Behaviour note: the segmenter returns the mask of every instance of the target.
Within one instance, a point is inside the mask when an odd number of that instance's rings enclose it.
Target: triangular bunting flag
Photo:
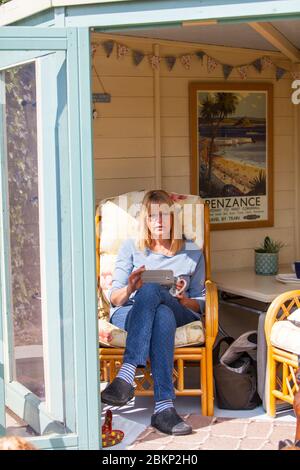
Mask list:
[[[260,74],[262,70],[262,66],[261,59],[259,58],[257,59],[253,62],[252,63],[253,66]]]
[[[233,66],[225,64],[224,63],[222,67],[223,69],[223,73],[225,80],[228,78],[231,73],[233,69]]]
[[[126,46],[121,44],[117,44],[117,57],[118,59],[122,58],[127,55],[128,55],[129,51],[129,48]]]
[[[95,55],[97,50],[97,45],[96,43],[92,43],[91,46],[91,55],[93,59]]]
[[[143,52],[135,50],[133,50],[133,61],[135,66],[136,64],[136,66],[140,64],[144,58],[144,56],[145,56]]]
[[[296,80],[300,80],[300,71],[292,71],[291,74],[293,79]]]
[[[285,74],[287,71],[284,69],[280,67],[276,67],[276,79],[277,81],[281,79]]]
[[[112,40],[106,40],[108,41],[104,41],[102,44],[106,53],[106,56],[109,57],[110,57],[111,54],[113,50],[114,46],[114,41]]]
[[[218,62],[213,58],[209,56],[207,56],[207,67],[208,73],[209,73],[213,72],[218,64]]]
[[[174,56],[166,56],[165,59],[166,64],[169,71],[171,71],[173,68],[176,62],[176,57]]]
[[[191,55],[187,54],[188,55],[184,55],[180,57],[180,60],[182,64],[185,69],[189,70],[191,65]]]
[[[149,61],[151,65],[152,68],[154,69],[158,69],[160,64],[161,58],[158,56],[154,55],[150,55],[149,57]]]
[[[201,62],[203,63],[203,59],[205,55],[205,52],[203,51],[198,51],[197,50],[196,55]]]
[[[247,65],[245,65],[237,67],[238,72],[242,80],[246,79],[247,77]]]
[[[263,56],[261,60],[262,64],[262,68],[265,69],[266,69],[272,66],[273,64],[273,63],[270,57],[268,56]]]

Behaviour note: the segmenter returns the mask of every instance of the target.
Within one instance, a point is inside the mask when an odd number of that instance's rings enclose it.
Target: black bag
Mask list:
[[[220,340],[215,347],[213,352],[214,370],[214,377],[217,401],[219,409],[242,410],[251,410],[258,406],[261,402],[257,392],[257,373],[256,363],[250,355],[246,352],[240,352],[232,363],[226,364],[220,362],[220,348],[223,343],[227,344],[227,349],[235,340],[230,337],[225,337]]]

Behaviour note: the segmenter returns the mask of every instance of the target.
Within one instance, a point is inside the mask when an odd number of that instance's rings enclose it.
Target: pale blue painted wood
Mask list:
[[[268,21],[284,19],[300,19],[300,2],[293,0],[274,0],[264,1],[250,0],[246,1],[238,0],[221,0],[212,2],[208,1],[191,0],[183,2],[179,0],[149,1],[129,1],[128,2],[92,5],[79,5],[65,8],[66,20],[65,25],[72,27],[100,27],[108,30],[121,27],[125,29],[137,25],[157,28],[159,24],[163,26],[180,26],[182,21],[195,20],[217,19],[222,22],[231,22]],[[55,21],[55,8],[29,17],[19,21],[14,25],[35,26],[59,26]]]
[[[177,0],[166,0],[162,1],[134,1],[118,3],[77,6],[67,7],[66,26],[73,26],[81,27],[85,26],[96,27],[131,26],[135,25],[180,24],[184,21],[214,19],[226,19],[232,21],[236,19],[242,19],[246,22],[250,21],[254,18],[273,18],[281,19],[300,14],[300,2],[294,1],[279,0],[269,1],[249,1],[245,2],[238,0],[236,1],[200,2],[197,0],[191,0],[184,2]]]
[[[195,20],[216,19],[220,22],[231,23],[246,23],[250,21],[266,21],[290,19],[300,19],[300,13],[299,3],[295,0],[252,1],[230,0],[223,0],[212,2],[201,2],[197,0],[186,2],[167,0],[161,2],[139,1],[133,2],[129,0],[128,2],[94,5],[79,5],[65,8],[67,19],[64,25],[74,27],[100,27],[102,31],[113,31],[120,28],[129,29],[133,26],[156,28],[160,25],[164,27],[170,27],[181,26],[182,21]],[[49,27],[61,25],[61,19],[56,23],[55,14],[56,7],[21,20],[12,24],[26,26]],[[128,13],[132,17],[128,22]]]
[[[83,250],[82,221],[81,168],[80,147],[80,121],[79,98],[78,59],[78,54],[77,50],[78,46],[76,29],[68,29],[68,42],[69,48],[67,52],[68,108],[70,165],[69,169],[70,187],[71,241],[72,265],[73,326],[74,336],[74,368],[76,379],[76,390],[75,394],[77,414],[77,428],[79,436],[79,447],[82,449],[88,449],[88,420],[86,408],[87,392],[86,360],[85,355],[85,339],[84,299]]]
[[[73,313],[72,259],[71,252],[71,225],[70,202],[70,161],[69,142],[66,136],[66,128],[68,131],[68,114],[66,85],[67,83],[67,76],[66,63],[64,63],[57,78],[58,107],[57,112],[56,137],[57,146],[56,151],[58,163],[59,197],[59,203],[58,207],[60,222],[60,235],[59,254],[61,261],[60,271],[61,299],[61,323],[63,327],[61,330],[63,350],[62,359],[65,395],[67,398],[65,401],[65,418],[66,426],[75,433],[76,431],[75,371],[74,360]]]
[[[4,361],[4,338],[3,319],[5,314],[4,305],[2,299],[2,293],[4,289],[3,274],[3,265],[1,253],[3,253],[3,240],[4,230],[2,218],[0,220],[0,256],[1,260],[0,271],[0,436],[4,435],[6,426],[5,419],[5,384]],[[3,103],[5,99],[5,85],[1,73],[0,76],[0,167],[1,171],[0,180],[0,194],[4,192],[2,173],[4,150],[4,126],[3,126],[5,119]],[[0,208],[2,214],[2,205],[0,200]]]
[[[54,21],[55,27],[65,27],[65,8],[63,7],[58,7],[54,9]]]
[[[10,38],[5,38],[7,37],[2,38],[0,33],[0,50],[13,51],[17,49],[26,51],[31,49],[32,51],[37,50],[47,49],[56,50],[65,50],[67,47],[66,39],[62,38],[57,39],[37,38],[26,38],[21,45],[18,39]],[[36,28],[37,32],[40,28]]]
[[[66,193],[70,184],[70,212],[71,216],[68,232],[65,224],[60,248],[62,264],[60,276],[64,279],[64,287],[68,284],[72,275],[72,285],[70,290],[73,302],[67,295],[63,299],[63,304],[69,306],[74,318],[65,316],[74,330],[74,348],[75,360],[74,365],[75,381],[74,390],[69,386],[70,393],[74,391],[76,400],[75,404],[78,435],[78,444],[80,448],[99,448],[100,442],[99,410],[98,355],[98,348],[96,318],[95,271],[90,269],[88,258],[84,258],[94,252],[91,248],[94,243],[94,233],[93,229],[94,217],[94,206],[92,193],[93,177],[91,164],[92,160],[91,133],[91,126],[86,131],[81,121],[86,115],[84,110],[86,97],[91,99],[90,78],[90,69],[80,72],[79,78],[79,67],[89,63],[84,55],[78,54],[78,39],[76,30],[69,30],[68,35],[68,70],[69,136],[69,142],[65,143],[70,145],[70,159],[69,164],[60,165],[58,174],[61,181],[68,181],[64,185],[60,186],[59,205],[60,210],[67,211],[69,203]],[[48,417],[43,403],[38,403],[37,398],[32,395],[27,398],[26,407],[34,406],[42,416],[42,430]],[[20,384],[16,383],[12,386],[15,394],[24,397],[25,391]],[[24,43],[30,44],[28,38],[23,38],[19,35],[19,41],[15,39],[15,47],[25,47]],[[82,167],[85,162],[84,151],[88,156],[88,165],[83,184],[82,179]],[[62,250],[71,239],[71,259]],[[90,229],[83,234],[83,221],[91,223]],[[84,52],[89,47],[88,40],[88,30],[86,30]],[[62,439],[56,447],[61,448],[65,445]],[[92,299],[86,299],[84,295],[89,295],[93,292]],[[51,35],[55,38],[55,28],[51,28]],[[64,206],[61,205],[61,198],[63,192]],[[63,151],[64,147],[59,143],[59,150]],[[66,351],[70,353],[70,349],[64,349],[64,360]],[[70,365],[64,361],[65,370]],[[32,27],[29,35],[33,40]],[[23,403],[15,397],[14,402]],[[62,158],[68,159],[67,155],[63,153]],[[70,443],[70,448],[74,448],[74,443]],[[53,421],[46,424],[53,426]],[[0,49],[5,45],[0,43]],[[64,398],[68,401],[68,395]],[[68,373],[72,372],[70,367]],[[90,188],[85,187],[90,184]],[[73,415],[73,424],[75,419]]]
[[[14,51],[1,51],[1,69],[9,68],[9,67],[20,64],[24,63],[26,61],[33,60],[36,58],[41,57],[48,54],[53,51],[47,50],[38,50],[34,52],[30,51],[18,51],[12,50]]]
[[[40,434],[52,432],[62,434],[66,434],[70,431],[65,426],[52,415],[46,407],[45,401],[44,403],[35,395],[28,390],[28,389],[18,382],[11,382],[6,385],[6,406],[13,411],[16,415],[21,417],[25,422],[30,423],[30,426],[34,429],[36,433]]]
[[[60,222],[59,198],[60,192],[58,176],[59,141],[57,141],[57,129],[60,124],[60,112],[65,111],[59,106],[58,97],[58,77],[66,59],[66,51],[59,51],[40,58],[37,65],[38,69],[37,95],[38,99],[37,106],[41,106],[43,115],[38,128],[40,135],[39,173],[40,177],[39,191],[40,195],[40,245],[45,249],[40,254],[41,264],[44,268],[41,274],[44,291],[42,296],[43,308],[47,314],[43,316],[43,328],[47,336],[48,353],[44,352],[44,370],[48,377],[48,383],[46,399],[49,403],[49,409],[51,413],[57,420],[64,421],[63,402],[63,389],[62,356],[63,349],[61,332],[61,328],[71,327],[61,323],[62,316],[60,276],[60,267],[62,259],[62,254],[59,249],[60,239]],[[64,139],[67,140],[68,128],[64,126]]]
[[[60,298],[58,243],[58,226],[57,199],[58,189],[56,179],[56,145],[55,133],[57,114],[57,76],[65,59],[65,52],[56,52],[40,58],[40,75],[43,86],[37,88],[40,92],[40,99],[43,105],[43,110],[47,118],[42,120],[42,129],[37,130],[42,133],[41,153],[43,158],[39,163],[39,169],[42,176],[42,183],[40,187],[44,192],[42,192],[40,209],[43,208],[45,216],[40,224],[45,235],[44,245],[46,250],[41,254],[46,268],[43,277],[46,282],[46,309],[48,313],[48,320],[43,322],[48,339],[47,343],[51,345],[52,351],[48,353],[49,361],[48,367],[49,377],[51,403],[50,410],[51,415],[45,410],[44,414],[35,410],[34,405],[40,402],[30,399],[31,406],[28,406],[28,398],[32,395],[23,387],[19,390],[23,393],[15,393],[16,384],[12,383],[14,366],[13,361],[14,354],[13,345],[13,329],[10,300],[10,278],[9,261],[10,257],[9,246],[9,211],[6,196],[8,189],[2,192],[4,204],[3,217],[7,229],[4,231],[6,238],[2,244],[7,247],[4,261],[5,279],[5,287],[4,291],[7,295],[6,306],[7,343],[6,347],[9,352],[10,363],[8,367],[6,399],[12,411],[26,419],[36,432],[43,432],[45,427],[53,422],[53,415],[58,420],[63,421],[63,406],[62,361],[62,348],[60,330],[61,317]],[[6,157],[4,158],[2,175],[5,182],[7,180]],[[20,57],[20,52],[16,53],[12,52],[11,59],[15,64],[15,54]],[[27,416],[20,415],[22,409],[26,410]],[[67,137],[68,128],[65,128],[65,140]],[[28,59],[28,52],[25,58]],[[0,69],[2,64],[0,59]]]
[[[0,38],[10,38],[16,40],[16,50],[21,50],[22,47],[26,46],[26,44],[22,44],[28,40],[32,39],[38,41],[44,39],[51,39],[54,41],[52,42],[53,46],[48,49],[57,49],[54,45],[59,38],[63,39],[67,37],[67,32],[66,28],[31,28],[20,26],[10,26],[6,27],[0,27]],[[3,45],[0,50],[4,49]],[[19,38],[21,41],[17,42]],[[43,47],[39,48],[43,50]],[[31,50],[37,50],[35,48]]]
[[[85,327],[86,333],[86,363],[87,385],[87,408],[89,427],[89,449],[99,449],[100,441],[100,423],[99,376],[100,378],[98,348],[99,344],[98,329],[96,287],[95,236],[95,215],[94,182],[93,142],[92,125],[92,111],[91,62],[90,37],[88,28],[78,30],[78,42],[80,46],[78,50],[79,59],[78,64],[79,68],[80,112],[81,157],[82,179],[82,195],[83,217],[82,221],[83,231],[84,264],[83,268],[84,272]]]
[[[84,70],[79,79],[79,62],[83,62],[81,57],[79,61],[77,49],[78,39],[76,29],[68,29],[68,97],[70,138],[69,142],[70,148],[71,216],[72,245],[73,289],[74,335],[75,349],[76,397],[76,406],[78,410],[77,421],[80,449],[88,449],[90,434],[97,435],[96,441],[100,446],[100,428],[94,429],[94,424],[89,427],[89,417],[92,423],[98,422],[100,413],[97,404],[98,398],[91,399],[94,393],[98,396],[99,388],[94,388],[98,371],[95,362],[98,346],[95,342],[87,341],[92,336],[87,327],[93,329],[92,335],[95,335],[95,315],[96,304],[91,301],[92,313],[85,310],[89,302],[85,297],[85,292],[90,292],[88,284],[91,279],[90,271],[95,277],[95,271],[89,267],[87,271],[84,257],[87,249],[86,243],[93,245],[93,236],[86,240],[83,233],[83,226],[90,222],[89,215],[92,209],[88,206],[94,203],[83,194],[83,184],[82,177],[83,165],[86,165],[86,155],[88,166],[91,152],[89,137],[84,135],[81,137],[82,126],[86,126],[88,136],[91,131],[88,124],[82,122],[82,97],[78,100],[79,89],[86,96],[90,91],[90,69]],[[94,416],[90,416],[90,406],[94,401],[95,405],[92,412]],[[93,323],[85,319],[85,314],[90,319],[94,314]],[[91,174],[87,184],[93,185]],[[91,298],[96,302],[94,290]],[[84,106],[89,106],[90,96]],[[81,341],[84,332],[85,341]],[[90,261],[94,260],[94,252]],[[87,381],[92,376],[91,383]],[[86,87],[86,91],[82,90]]]
[[[12,24],[12,26],[23,26],[48,27],[55,26],[54,12],[54,8],[53,8],[46,11],[30,16]]]
[[[32,437],[28,438],[28,441],[37,447],[42,450],[78,450],[78,436],[74,434],[64,435],[58,435],[54,434],[50,436],[42,436]]]

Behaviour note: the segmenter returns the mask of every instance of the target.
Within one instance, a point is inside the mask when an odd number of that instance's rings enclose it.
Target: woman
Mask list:
[[[205,292],[205,270],[203,253],[193,242],[185,240],[183,236],[175,237],[176,213],[172,199],[165,191],[157,190],[147,192],[142,203],[139,241],[126,240],[121,247],[117,258],[110,295],[111,309],[111,323],[127,331],[126,347],[122,366],[117,376],[101,394],[102,402],[112,405],[119,406],[126,404],[134,395],[134,380],[136,368],[146,366],[147,359],[150,358],[154,387],[155,408],[151,421],[152,426],[167,434],[183,435],[192,433],[192,427],[184,422],[177,413],[173,404],[175,396],[172,378],[174,359],[174,345],[176,328],[200,319],[204,304]],[[142,282],[142,273],[148,269],[165,269],[172,270],[175,276],[187,281],[185,291],[175,297],[170,294],[167,288],[156,284]]]

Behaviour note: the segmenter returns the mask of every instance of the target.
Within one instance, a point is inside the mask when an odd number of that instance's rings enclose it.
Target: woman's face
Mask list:
[[[172,218],[170,207],[165,204],[152,204],[149,209],[146,220],[147,226],[151,234],[151,239],[164,239],[168,240],[171,238]]]

